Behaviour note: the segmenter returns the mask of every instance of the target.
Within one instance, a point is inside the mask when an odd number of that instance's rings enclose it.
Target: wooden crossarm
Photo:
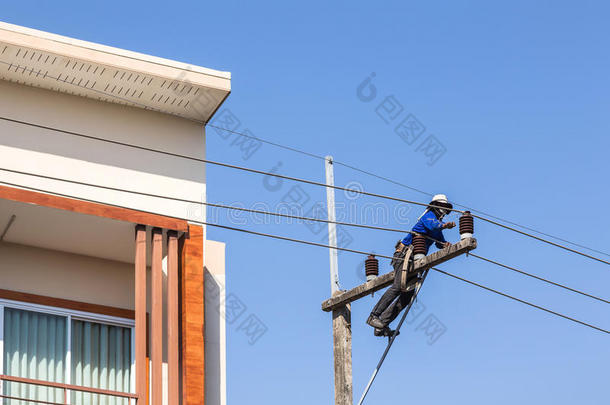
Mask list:
[[[392,284],[394,277],[394,270],[356,287],[350,290],[344,291],[327,300],[322,303],[322,310],[328,312],[347,303],[354,301]],[[414,262],[414,272],[419,272],[440,264],[465,253],[469,252],[477,247],[477,240],[474,238],[466,238],[446,248],[437,251],[425,257]]]

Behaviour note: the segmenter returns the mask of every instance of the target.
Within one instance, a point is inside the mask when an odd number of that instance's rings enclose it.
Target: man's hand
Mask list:
[[[442,228],[445,229],[451,229],[455,227],[456,226],[455,222],[448,222],[444,224]]]
[[[447,248],[451,246],[451,243],[449,242],[445,242],[443,245],[444,248]]]

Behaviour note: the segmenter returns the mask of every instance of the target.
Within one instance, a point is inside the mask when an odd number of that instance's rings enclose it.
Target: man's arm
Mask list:
[[[448,223],[443,223],[443,224],[440,229],[441,229],[439,241],[443,243],[436,242],[436,247],[440,249],[441,249],[450,245],[451,245],[451,243],[446,241],[442,232],[442,229],[451,229],[455,227],[456,226],[455,222],[446,222]]]
[[[423,218],[422,223],[424,225],[427,234],[437,240],[438,242],[435,241],[435,245],[439,250],[445,247],[447,243],[443,235],[442,230],[446,228],[448,224],[432,216],[427,217]]]
[[[442,230],[446,225],[447,224],[439,220],[434,217],[431,216],[426,218],[422,218],[422,223],[428,232],[429,233]]]

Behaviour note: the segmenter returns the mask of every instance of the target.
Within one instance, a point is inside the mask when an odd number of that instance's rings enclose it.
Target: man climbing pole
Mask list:
[[[413,234],[409,232],[404,239],[396,244],[396,250],[393,256],[392,265],[395,271],[394,282],[383,295],[373,309],[367,321],[369,325],[375,328],[374,335],[379,336],[391,336],[394,332],[388,326],[410,302],[415,290],[406,291],[407,272],[412,262],[412,248]],[[443,217],[451,212],[452,205],[444,194],[437,194],[433,198],[428,207],[418,220],[411,231],[425,236],[426,255],[434,240],[437,248],[441,249],[450,245],[443,236],[442,230],[455,227],[455,222],[442,222]]]

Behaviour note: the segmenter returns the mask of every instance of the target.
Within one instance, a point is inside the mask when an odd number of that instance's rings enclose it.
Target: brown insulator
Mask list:
[[[378,259],[376,259],[374,255],[369,255],[367,259],[365,261],[365,274],[367,277],[371,276],[375,276],[375,277],[379,275],[379,263]]]
[[[426,239],[423,235],[419,234],[414,234],[412,240],[413,250],[413,254],[416,255],[426,255],[427,251],[426,244]]]
[[[470,212],[471,211],[465,211],[463,215],[460,217],[459,222],[459,231],[461,235],[464,234],[468,234],[472,235],[474,232],[474,221],[473,217]]]

